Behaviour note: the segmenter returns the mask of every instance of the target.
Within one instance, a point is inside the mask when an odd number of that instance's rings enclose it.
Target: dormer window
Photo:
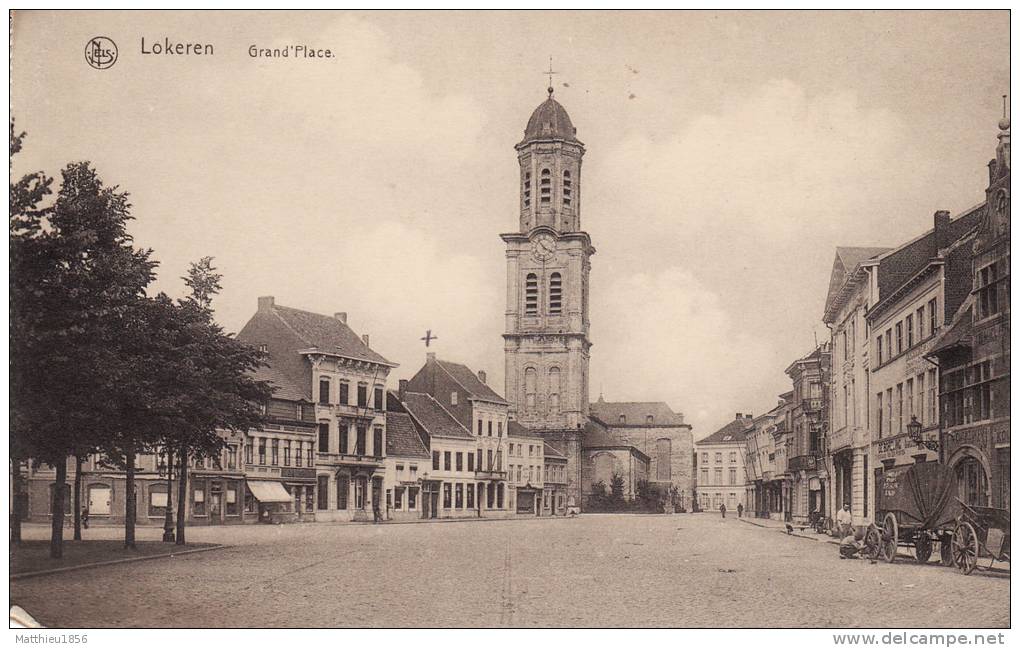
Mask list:
[[[543,205],[551,202],[552,185],[551,184],[551,173],[549,169],[543,169],[541,172],[540,187],[540,201]]]
[[[525,315],[537,315],[538,298],[537,275],[530,273],[526,276],[525,295]]]
[[[620,415],[619,416],[619,423],[622,425],[626,424],[626,416],[622,414]]]
[[[572,201],[572,185],[571,174],[569,170],[565,170],[563,173],[563,206],[570,206]]]
[[[562,281],[560,273],[555,272],[550,276],[549,295],[549,310],[550,314],[555,315],[561,314],[562,310]]]
[[[531,204],[531,181],[532,177],[530,171],[525,173],[523,189],[523,200],[525,208],[530,208]]]
[[[264,353],[268,353],[268,345],[266,344],[260,344],[258,347],[259,352]]]
[[[456,391],[452,391],[450,395],[450,404],[454,406],[458,405],[458,392]]]
[[[650,425],[654,424],[654,416],[652,415],[647,415],[646,418],[646,422],[649,426]]]

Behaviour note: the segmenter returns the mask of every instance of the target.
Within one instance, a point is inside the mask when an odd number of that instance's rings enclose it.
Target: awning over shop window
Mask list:
[[[291,496],[281,483],[272,481],[259,481],[249,480],[246,485],[254,497],[263,503],[290,502]]]

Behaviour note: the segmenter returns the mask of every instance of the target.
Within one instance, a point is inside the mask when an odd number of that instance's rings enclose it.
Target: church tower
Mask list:
[[[519,231],[500,235],[506,246],[507,274],[507,305],[505,315],[505,390],[514,421],[538,431],[568,457],[568,466],[575,496],[580,484],[580,454],[582,430],[587,421],[589,385],[589,282],[590,258],[595,252],[588,234],[581,229],[580,213],[582,188],[581,163],[585,150],[565,109],[554,99],[552,87],[548,89],[549,97],[535,109],[528,122],[523,139],[516,147],[520,169]]]

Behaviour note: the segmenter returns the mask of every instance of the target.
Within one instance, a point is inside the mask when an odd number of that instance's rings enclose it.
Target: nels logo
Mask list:
[[[118,50],[117,46],[112,39],[102,36],[92,38],[88,41],[85,47],[85,57],[86,61],[91,67],[101,70],[111,68],[117,60],[118,56]]]

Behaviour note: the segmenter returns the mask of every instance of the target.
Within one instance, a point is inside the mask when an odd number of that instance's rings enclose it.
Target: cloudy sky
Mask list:
[[[789,386],[783,369],[829,333],[820,320],[835,245],[897,245],[930,227],[934,210],[958,211],[981,201],[1009,76],[1008,13],[992,13],[342,13],[289,14],[27,13],[14,16],[11,113],[29,136],[14,173],[43,169],[55,176],[68,161],[91,159],[104,179],[131,192],[136,242],[153,249],[162,266],[155,289],[181,296],[187,262],[211,254],[225,277],[216,315],[228,329],[236,332],[255,311],[257,295],[274,295],[278,303],[324,313],[345,310],[355,331],[370,334],[373,348],[400,365],[396,377],[412,375],[425,359],[420,337],[431,327],[440,356],[486,370],[498,391],[502,389],[505,260],[499,234],[517,227],[517,166],[515,149],[531,111],[546,97],[544,70],[553,56],[555,90],[586,145],[582,221],[597,249],[592,271],[592,399],[666,401],[704,437],[739,412],[765,412]],[[335,59],[252,59],[247,48],[288,44],[332,49]],[[142,40],[212,43],[212,57],[142,55]],[[86,41],[101,34],[117,42],[120,57],[110,70],[90,69],[83,54]]]

